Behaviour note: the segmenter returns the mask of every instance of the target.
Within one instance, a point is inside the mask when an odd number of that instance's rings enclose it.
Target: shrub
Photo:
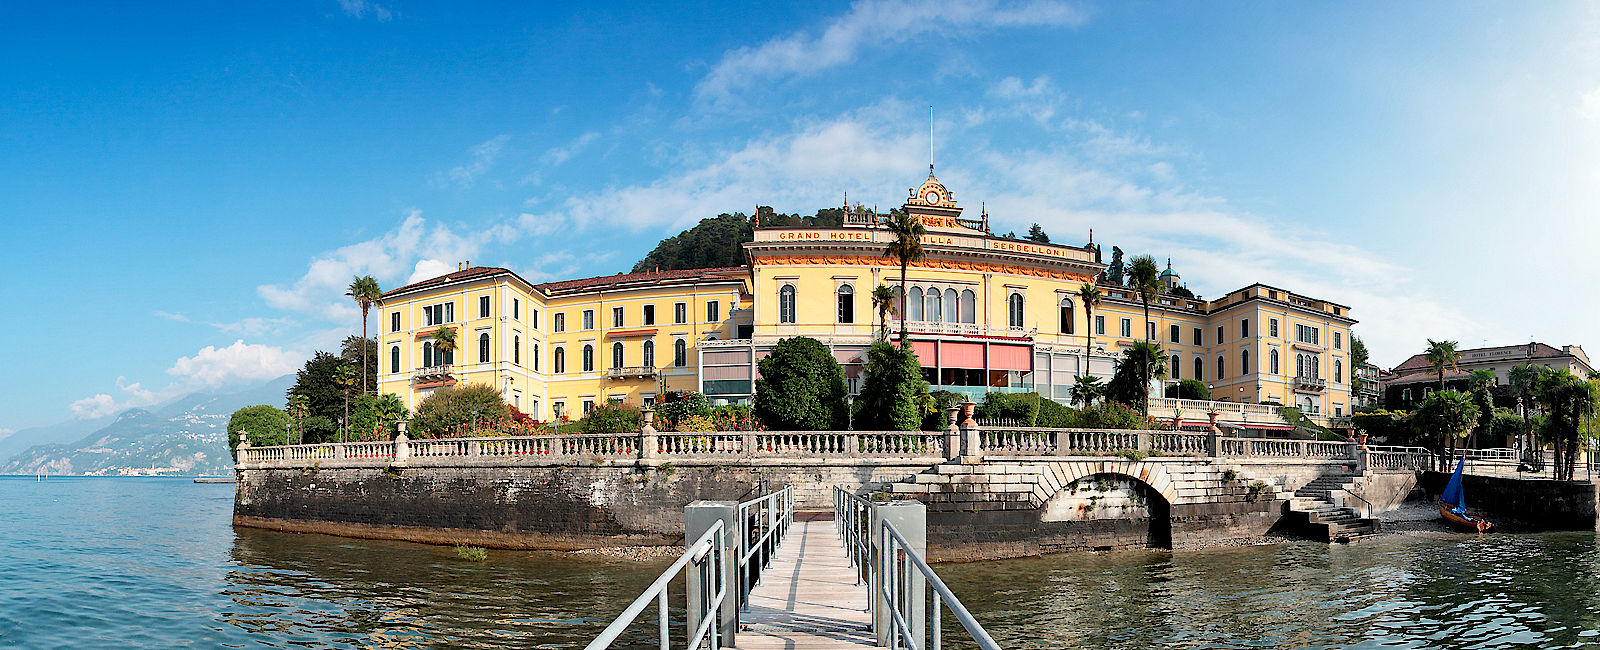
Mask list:
[[[1146,429],[1151,428],[1150,421],[1132,406],[1116,402],[1105,402],[1093,407],[1080,411],[1079,427],[1093,429]]]
[[[1038,401],[1038,410],[1034,426],[1062,428],[1079,427],[1083,419],[1080,411],[1050,399],[1041,398]]]
[[[400,398],[393,394],[374,395],[369,393],[360,395],[352,400],[350,420],[350,440],[387,440],[392,438],[396,432],[396,421],[407,419],[408,412]]]
[[[454,550],[459,558],[472,562],[481,562],[487,560],[487,555],[486,550],[480,547],[461,545],[457,545]]]
[[[1171,398],[1201,400],[1207,400],[1211,399],[1209,388],[1205,383],[1194,379],[1183,379],[1176,384],[1167,386],[1164,393],[1166,397]]]
[[[337,440],[337,421],[325,416],[316,415],[306,417],[299,423],[302,430],[301,440],[306,443],[317,443],[328,442]]]
[[[408,428],[409,436],[423,438],[463,437],[471,434],[476,429],[487,428],[486,424],[507,421],[511,414],[510,407],[505,403],[496,389],[482,384],[471,383],[439,389],[420,402]]]
[[[926,397],[928,384],[922,380],[920,361],[912,350],[881,342],[874,343],[868,352],[862,389],[855,403],[855,420],[857,428],[865,430],[920,430],[924,422],[925,408],[933,405]]]
[[[270,446],[286,444],[292,425],[292,421],[288,414],[281,410],[268,405],[258,405],[241,408],[233,413],[226,428],[230,453],[236,452],[241,431],[247,431],[251,446]]]
[[[638,432],[642,427],[642,412],[636,407],[609,403],[597,406],[579,422],[582,433],[591,434],[617,433]]]
[[[965,402],[966,396],[952,391],[939,390],[928,393],[932,411],[924,416],[922,423],[922,430],[933,431],[945,430],[949,425],[947,410],[952,407],[956,407]]]
[[[656,405],[657,414],[664,422],[665,427],[674,427],[684,418],[690,416],[710,417],[712,410],[704,394],[697,392],[686,392],[672,391],[663,394],[661,398]]]
[[[755,383],[754,414],[766,426],[775,430],[840,430],[846,428],[848,416],[845,400],[847,389],[842,369],[826,345],[814,339],[803,337],[793,337],[779,341],[770,355],[758,364],[760,376]]]
[[[714,428],[710,430],[728,431],[751,430],[756,430],[760,428],[754,420],[752,408],[748,405],[740,404],[729,404],[711,408],[708,416],[703,416]]]
[[[680,432],[703,432],[718,431],[719,427],[709,418],[696,415],[691,415],[681,419],[674,430]]]
[[[991,392],[985,395],[984,400],[975,410],[975,417],[987,419],[1003,419],[1014,420],[1021,426],[1033,426],[1036,421],[1040,406],[1040,396],[1036,393],[1018,393],[1014,394]]]

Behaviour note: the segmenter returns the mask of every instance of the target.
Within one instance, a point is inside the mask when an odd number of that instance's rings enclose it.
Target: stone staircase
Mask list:
[[[1306,531],[1329,542],[1345,542],[1378,534],[1379,520],[1361,517],[1356,509],[1342,506],[1339,502],[1343,492],[1359,476],[1344,474],[1334,474],[1319,477],[1295,491],[1288,501],[1289,513],[1298,518],[1303,518]]]

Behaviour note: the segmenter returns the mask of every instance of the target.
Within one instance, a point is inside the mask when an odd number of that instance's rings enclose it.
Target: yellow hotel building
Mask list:
[[[878,331],[869,293],[880,284],[899,290],[899,265],[882,254],[891,237],[880,216],[854,215],[838,228],[758,228],[745,246],[748,266],[630,274],[531,285],[506,268],[471,267],[387,292],[382,310],[380,388],[413,408],[434,388],[471,381],[497,387],[508,402],[537,419],[573,418],[606,401],[644,405],[666,391],[702,391],[713,400],[744,401],[752,396],[756,362],[785,337],[808,336],[826,343],[844,367],[852,392],[858,390],[866,351]],[[1102,285],[1103,304],[1085,311],[1077,292],[1104,269],[1096,248],[1034,243],[990,235],[987,214],[970,220],[932,171],[902,207],[926,225],[925,259],[911,266],[901,303],[910,339],[933,386],[981,399],[984,392],[1036,392],[1066,403],[1075,376],[1085,372],[1109,378],[1116,357],[1140,335],[1156,340],[1169,352],[1169,380],[1197,378],[1211,386],[1214,400],[1292,404],[1321,419],[1350,414],[1349,308],[1260,283],[1209,301],[1162,294],[1150,308],[1150,325],[1145,327],[1142,304],[1127,287]],[[456,329],[458,349],[444,354],[434,349],[433,332],[442,326]],[[1180,281],[1170,269],[1161,277],[1169,288]]]

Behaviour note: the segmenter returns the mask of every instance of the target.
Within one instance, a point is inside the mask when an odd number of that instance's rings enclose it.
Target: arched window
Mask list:
[[[924,291],[919,287],[913,287],[908,292],[908,305],[910,310],[908,314],[909,321],[922,321],[924,312]]]
[[[683,367],[687,366],[686,340],[682,339],[677,339],[674,343],[674,366],[679,367]]]
[[[786,284],[780,289],[779,296],[779,323],[792,324],[796,322],[796,290],[794,285]]]
[[[478,363],[488,363],[490,354],[490,339],[489,334],[485,332],[480,334],[478,341]]]
[[[647,368],[654,367],[655,363],[654,354],[654,345],[653,341],[647,340],[642,344],[642,365]]]
[[[1217,364],[1217,379],[1220,380],[1224,379],[1225,375],[1225,358],[1219,354]]]
[[[1241,350],[1241,375],[1246,375],[1250,374],[1250,368],[1249,349]]]
[[[1306,369],[1306,360],[1304,354],[1296,354],[1296,377],[1302,377],[1307,376]]]
[[[962,290],[960,298],[960,314],[964,323],[975,323],[976,308],[975,307],[975,293],[970,290]]]
[[[391,373],[400,373],[400,346],[391,346]]]
[[[838,287],[837,298],[837,311],[839,323],[853,323],[854,303],[854,291],[851,285],[845,284]]]
[[[565,359],[564,348],[558,347],[553,351],[553,369],[554,373],[565,373]]]
[[[1334,368],[1334,375],[1333,380],[1336,384],[1342,382],[1342,360],[1337,360],[1336,358]]]
[[[624,350],[622,342],[615,342],[612,346],[611,368],[620,368],[625,367],[624,360]]]
[[[1279,353],[1277,349],[1272,349],[1269,354],[1270,364],[1270,374],[1276,375],[1280,373],[1279,358]]]
[[[582,347],[581,360],[582,364],[581,368],[583,372],[592,372],[594,369],[594,347],[590,344],[586,344]]]
[[[906,298],[905,293],[900,286],[893,287],[894,295],[895,305],[894,314],[901,315],[906,315]]]
[[[1024,321],[1024,307],[1022,294],[1016,293],[1012,293],[1008,299],[1008,323],[1010,328],[1015,329],[1022,329]]]
[[[1071,299],[1063,297],[1060,302],[1060,313],[1059,326],[1061,334],[1074,334],[1073,313],[1073,305]]]
[[[958,296],[954,289],[945,289],[944,296],[945,322],[956,323],[961,322],[960,318]]]
[[[931,322],[941,322],[943,309],[942,304],[942,293],[937,289],[930,289],[926,295],[926,319]]]
[[[1194,378],[1198,380],[1203,380],[1203,361],[1201,357],[1197,356],[1194,361]]]
[[[1312,354],[1309,358],[1311,365],[1311,377],[1320,379],[1320,357]]]
[[[431,367],[435,365],[434,363],[433,346],[431,342],[424,342],[422,349],[422,367]]]
[[[1176,380],[1181,379],[1180,374],[1180,357],[1176,353],[1170,356],[1171,379]]]
[[[520,359],[520,336],[515,336],[514,334],[512,346],[513,358],[513,363],[519,365],[521,364]],[[534,358],[537,358],[536,354]]]

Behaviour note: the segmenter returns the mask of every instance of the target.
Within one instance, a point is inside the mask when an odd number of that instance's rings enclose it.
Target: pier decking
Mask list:
[[[749,594],[747,611],[741,615],[741,628],[735,639],[738,650],[874,647],[875,638],[870,628],[867,586],[857,583],[855,569],[850,567],[847,552],[840,542],[834,520],[805,518],[802,514],[793,524],[785,540],[762,575],[761,582]]]

